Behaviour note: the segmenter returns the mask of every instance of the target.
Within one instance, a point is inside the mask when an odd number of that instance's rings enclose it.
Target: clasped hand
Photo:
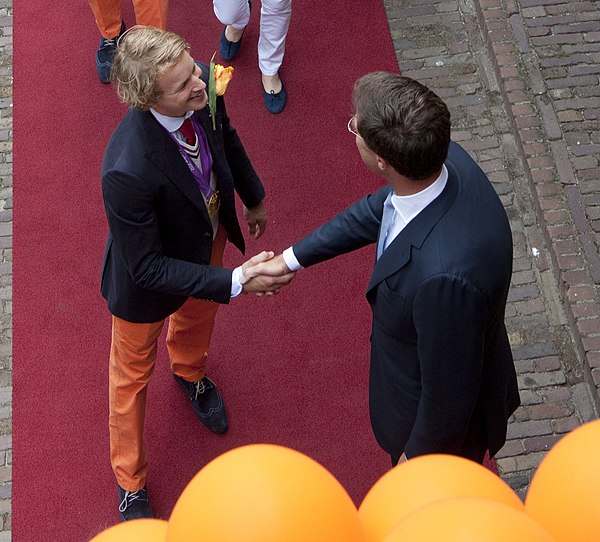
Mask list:
[[[286,264],[282,255],[275,256],[273,251],[263,251],[247,261],[242,266],[242,274],[241,281],[243,293],[253,293],[259,296],[265,295],[269,296],[279,293],[280,289],[291,282],[296,273],[291,271]]]

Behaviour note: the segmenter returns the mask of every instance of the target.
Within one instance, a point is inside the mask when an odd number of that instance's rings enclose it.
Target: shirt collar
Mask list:
[[[185,120],[193,115],[194,111],[188,111],[184,117],[172,117],[164,115],[158,112],[151,108],[150,111],[156,119],[165,129],[171,133],[178,131],[181,127],[184,121]]]
[[[437,179],[429,186],[417,193],[405,196],[399,196],[394,193],[392,196],[391,201],[395,209],[406,222],[408,222],[417,215],[427,206],[441,194],[446,185],[448,178],[448,171],[443,164],[441,172]]]

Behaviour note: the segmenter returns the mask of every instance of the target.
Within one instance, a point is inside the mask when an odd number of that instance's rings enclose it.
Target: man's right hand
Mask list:
[[[277,256],[268,258],[259,258],[255,257],[244,264],[244,266],[254,260],[256,261],[250,266],[244,269],[244,275],[250,277],[255,277],[259,275],[264,275],[272,277],[284,276],[288,274],[292,273],[285,261],[281,253]],[[271,251],[269,254],[273,254]]]
[[[291,272],[285,263],[281,254],[275,257],[273,252],[264,251],[245,262],[242,266],[242,276],[241,281],[243,289],[242,293],[254,293],[259,296],[264,295],[272,295],[277,294],[282,287],[290,283],[295,276],[295,272]]]

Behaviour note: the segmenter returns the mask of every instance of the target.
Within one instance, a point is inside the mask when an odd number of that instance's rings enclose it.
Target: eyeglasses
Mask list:
[[[347,127],[349,132],[358,137],[361,137],[357,130],[356,124],[357,120],[357,118],[355,114],[348,122]]]

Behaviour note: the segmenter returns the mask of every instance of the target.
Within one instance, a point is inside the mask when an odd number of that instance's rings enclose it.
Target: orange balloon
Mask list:
[[[156,519],[139,519],[124,522],[109,528],[95,536],[90,542],[165,542],[167,530],[167,521]]]
[[[463,497],[440,500],[423,507],[408,515],[384,538],[383,542],[555,542],[553,537],[539,524],[522,511],[501,503],[481,498]]]
[[[585,541],[600,540],[600,419],[577,428],[557,442],[550,450],[540,464],[532,479],[525,502],[526,513],[543,525],[559,541]]]
[[[322,465],[299,452],[280,446],[264,444],[255,444],[234,449],[219,456],[199,471],[182,493],[176,503],[169,521],[166,542],[196,542],[202,540],[225,542],[365,542],[356,507],[343,487]]]
[[[368,542],[380,542],[402,518],[417,509],[438,500],[456,497],[481,497],[500,502],[518,510],[523,510],[523,505],[516,493],[500,478],[482,465],[461,457],[442,454],[433,454],[418,457],[401,464],[384,474],[368,492],[359,508],[359,516],[364,528]]]

